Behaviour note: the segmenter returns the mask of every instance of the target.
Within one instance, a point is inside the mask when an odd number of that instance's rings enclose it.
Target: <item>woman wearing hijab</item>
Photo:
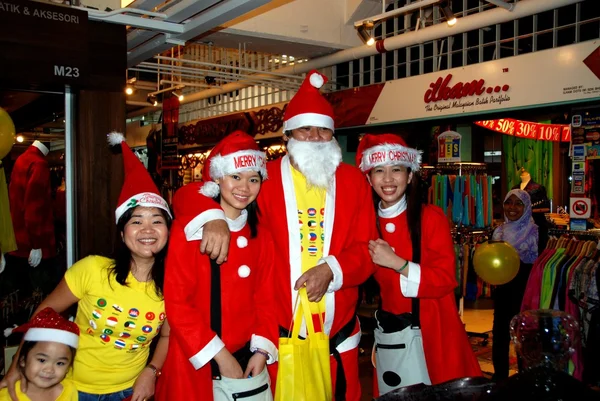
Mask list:
[[[514,189],[507,193],[503,205],[505,222],[494,231],[492,239],[509,242],[518,252],[520,259],[520,266],[517,276],[507,284],[497,286],[494,292],[494,311],[492,357],[494,369],[494,380],[500,380],[507,378],[509,374],[509,366],[510,322],[513,317],[519,313],[528,278],[534,262],[538,255],[538,244],[539,238],[538,227],[534,222],[532,216],[531,200],[528,193],[520,189]]]

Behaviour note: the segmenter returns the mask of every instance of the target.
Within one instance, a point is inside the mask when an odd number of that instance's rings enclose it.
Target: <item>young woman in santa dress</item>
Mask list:
[[[272,397],[269,375],[266,366],[277,361],[278,328],[274,314],[275,306],[272,273],[273,249],[270,237],[266,233],[257,230],[257,213],[256,198],[266,177],[266,157],[250,135],[237,130],[223,139],[211,152],[203,167],[203,182],[189,184],[197,187],[193,190],[216,199],[222,209],[213,212],[224,214],[231,233],[228,258],[222,265],[212,266],[210,256],[200,253],[199,241],[187,241],[202,232],[199,228],[203,223],[197,219],[184,223],[176,218],[173,223],[166,266],[164,298],[169,321],[172,327],[170,345],[155,396],[156,401],[187,400],[231,400],[233,393],[250,401],[271,401]]]
[[[473,353],[456,306],[454,290],[457,285],[455,269],[455,257],[448,219],[439,207],[422,203],[418,173],[422,156],[417,150],[409,148],[401,137],[391,134],[374,135],[368,134],[361,140],[357,154],[357,164],[366,175],[372,187],[378,219],[378,226],[381,238],[370,242],[369,249],[373,260],[379,267],[374,276],[380,287],[381,309],[395,315],[411,312],[411,298],[420,298],[420,317],[423,346],[427,370],[432,384],[438,384],[452,379],[470,376],[481,376],[481,370]],[[413,252],[410,234],[420,229],[421,242],[420,263],[412,263]],[[379,393],[376,387],[374,395]]]

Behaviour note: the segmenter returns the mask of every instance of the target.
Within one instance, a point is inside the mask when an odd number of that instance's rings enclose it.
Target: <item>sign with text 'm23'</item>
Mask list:
[[[477,125],[503,134],[529,139],[562,142],[569,142],[571,139],[571,130],[570,125],[562,124],[544,124],[517,120],[509,118],[504,119],[477,121],[473,123]]]
[[[18,0],[0,0],[0,79],[6,87],[16,86],[43,89],[63,89],[65,84],[76,85],[83,84],[87,76],[88,52],[88,17],[86,12],[68,7],[34,1]]]

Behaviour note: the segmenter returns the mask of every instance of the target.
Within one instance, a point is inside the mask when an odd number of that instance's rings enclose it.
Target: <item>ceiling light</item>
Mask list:
[[[132,95],[134,91],[133,87],[129,86],[127,86],[125,90],[125,93],[128,95]]]
[[[447,2],[445,2],[440,4],[440,7],[446,19],[448,26],[453,26],[456,24],[457,20]]]
[[[178,97],[178,99],[180,102],[184,100],[184,95],[182,94],[178,94],[177,92],[173,91],[172,93],[173,95]]]
[[[24,137],[22,135],[18,135],[16,138],[16,141],[20,143],[23,143],[24,141]]]
[[[366,21],[361,25],[356,28],[357,30],[358,35],[363,42],[364,43],[369,46],[372,46],[375,42],[375,38],[374,40],[373,33],[374,23],[371,21]]]

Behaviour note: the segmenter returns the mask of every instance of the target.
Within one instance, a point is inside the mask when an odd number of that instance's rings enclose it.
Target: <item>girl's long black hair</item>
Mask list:
[[[412,176],[411,182],[408,185],[405,193],[407,201],[407,221],[411,239],[415,235],[417,235],[419,239],[421,235],[421,226],[420,222],[422,210],[422,205],[427,202],[423,198],[422,184],[419,174],[415,172]],[[381,199],[374,189],[372,189],[373,200],[376,214],[378,213],[379,204]],[[377,227],[380,237],[381,233],[379,218],[377,220]],[[407,172],[409,175],[412,171],[411,168],[407,168]]]
[[[127,278],[131,269],[132,257],[131,251],[123,241],[119,241],[117,246],[113,255],[114,265],[109,268],[109,275],[114,275],[116,281],[123,286],[127,286]],[[154,255],[155,259],[151,271],[150,275],[154,283],[155,289],[157,296],[162,297],[164,285],[165,262],[168,246],[168,240],[163,249]],[[131,218],[134,212],[135,208],[130,208],[120,217],[117,226],[118,236],[120,237],[124,233],[125,225]],[[165,210],[158,208],[165,219],[168,229],[170,230],[172,219]]]

